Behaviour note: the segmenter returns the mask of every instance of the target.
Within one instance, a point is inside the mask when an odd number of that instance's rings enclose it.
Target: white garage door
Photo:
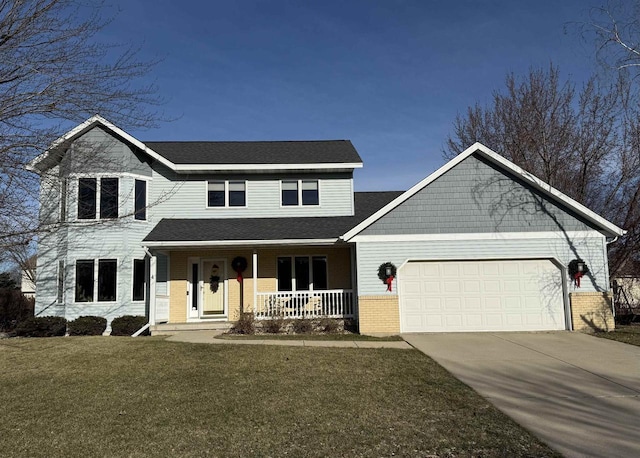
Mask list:
[[[498,260],[484,261],[408,262],[398,273],[402,332],[507,331],[558,330],[565,329],[565,322],[561,270],[549,260]]]

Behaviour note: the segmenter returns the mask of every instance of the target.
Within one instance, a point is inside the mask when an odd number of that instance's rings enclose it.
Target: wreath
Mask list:
[[[391,277],[395,277],[396,275],[397,270],[395,265],[389,262],[387,262],[380,265],[378,271],[378,277],[382,282],[386,283],[388,277],[386,273],[388,267],[389,269],[390,267]]]
[[[219,287],[219,285],[220,277],[216,275],[211,275],[209,280],[210,286],[211,291],[215,293],[216,292],[218,291]]]
[[[387,291],[392,292],[392,287],[393,281],[396,275],[397,270],[394,264],[390,263],[391,262],[387,262],[380,265],[378,271],[378,277],[383,283],[387,285]],[[390,275],[387,275],[387,270],[389,270]]]
[[[242,274],[246,269],[248,264],[246,258],[245,258],[241,256],[236,256],[232,261],[231,266],[233,270],[237,273],[237,280],[238,282],[242,282]]]
[[[583,276],[589,272],[589,269],[582,259],[574,259],[569,263],[568,268],[569,273],[570,277],[574,281],[574,285],[578,288],[580,287],[581,279]],[[581,265],[582,269],[580,271],[578,265]]]

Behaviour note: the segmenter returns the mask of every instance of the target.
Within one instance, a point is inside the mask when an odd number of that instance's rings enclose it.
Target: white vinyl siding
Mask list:
[[[210,218],[213,214],[217,218],[320,216],[351,216],[353,212],[353,201],[350,177],[324,178],[320,177],[317,179],[320,192],[320,205],[281,206],[281,179],[276,177],[263,178],[258,176],[246,178],[246,207],[217,207],[213,209],[207,207],[206,182],[211,181],[224,181],[224,179],[208,176],[203,177],[189,176],[185,181],[185,176],[175,174],[163,168],[160,173],[154,171],[153,182],[149,190],[149,203],[158,203],[149,207],[149,213],[155,221],[165,218]],[[229,178],[229,182],[242,181]]]

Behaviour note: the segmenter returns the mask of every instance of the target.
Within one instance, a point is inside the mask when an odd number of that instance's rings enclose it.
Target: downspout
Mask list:
[[[619,238],[619,236],[615,236],[614,238],[609,241],[605,238],[604,253],[607,269],[607,278],[610,278],[610,275],[608,265],[608,253],[607,246],[612,243],[616,242]],[[616,315],[616,311],[615,304],[614,302],[615,298],[612,293],[612,301],[611,305],[612,309],[612,313],[614,321],[615,322]]]
[[[156,303],[155,284],[157,265],[157,259],[146,246],[143,246],[143,250],[150,259],[149,278],[149,318],[147,323],[132,335],[132,337],[136,337],[143,333],[145,330],[149,329],[152,324],[155,324],[155,307]]]

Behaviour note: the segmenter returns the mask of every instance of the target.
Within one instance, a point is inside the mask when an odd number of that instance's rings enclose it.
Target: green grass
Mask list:
[[[155,338],[99,337],[70,337],[64,338],[0,340],[0,404],[4,408],[0,421],[0,449],[2,456],[52,457],[59,456],[286,456],[545,456],[555,453],[423,354],[413,350],[375,349],[371,350],[295,347],[267,347],[174,343]]]
[[[600,332],[595,334],[596,336],[629,344],[640,346],[640,325],[616,325],[616,330],[609,332]]]
[[[250,335],[224,334],[217,336],[217,338],[224,339],[233,340],[237,339],[242,340],[316,340],[339,341],[403,341],[402,337],[395,335],[391,336],[377,337],[351,333],[337,333],[333,334],[264,334]]]

